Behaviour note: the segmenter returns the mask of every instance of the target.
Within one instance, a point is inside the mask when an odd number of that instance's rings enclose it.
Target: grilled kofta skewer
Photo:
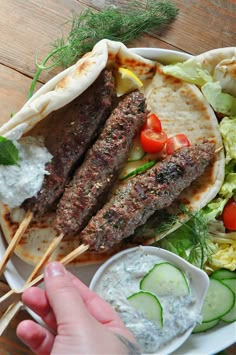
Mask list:
[[[145,122],[148,113],[146,108],[144,95],[138,91],[134,91],[126,96],[113,111],[104,126],[102,131],[97,140],[87,153],[84,162],[75,173],[73,178],[68,188],[66,188],[64,193],[58,204],[57,210],[56,225],[65,236],[69,236],[81,231],[92,217],[104,203],[108,193],[118,176],[120,170],[126,161],[135,136]]]
[[[37,135],[43,135],[45,145],[53,157],[51,162],[47,164],[46,169],[50,174],[45,176],[42,187],[37,196],[28,199],[23,202],[22,207],[33,212],[34,216],[41,216],[47,212],[58,201],[80,160],[95,138],[100,128],[109,116],[113,107],[116,94],[115,85],[115,81],[111,70],[105,69],[92,85],[82,94],[72,102],[58,111],[54,112],[38,124],[36,128],[31,131]]]
[[[129,180],[122,186],[118,190],[104,206],[90,221],[86,227],[80,234],[81,241],[86,245],[89,245],[90,251],[103,251],[113,246],[118,243],[123,239],[133,234],[135,229],[146,222],[149,217],[156,211],[167,207],[178,197],[180,193],[192,183],[195,179],[201,175],[209,164],[214,155],[214,150],[215,144],[207,142],[181,149],[157,164],[149,170],[141,175]]]

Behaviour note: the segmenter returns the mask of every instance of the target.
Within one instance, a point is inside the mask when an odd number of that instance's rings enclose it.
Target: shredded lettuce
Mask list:
[[[236,268],[236,232],[230,232],[225,233],[225,229],[221,220],[215,220],[209,223],[209,234],[211,238],[212,242],[214,242],[215,247],[209,260],[207,268],[209,268],[211,271],[217,269],[221,268],[225,268],[234,271]]]
[[[221,113],[228,116],[232,116],[236,115],[236,98],[231,95],[227,93],[222,92],[222,88],[221,87],[220,82],[208,82],[202,86],[201,89],[202,92],[205,97],[214,110],[216,112]]]
[[[183,80],[187,82],[201,86],[207,83],[209,83],[213,81],[212,77],[207,70],[203,69],[201,65],[195,58],[192,58],[182,63],[167,65],[163,67],[163,71],[165,74],[173,76]]]

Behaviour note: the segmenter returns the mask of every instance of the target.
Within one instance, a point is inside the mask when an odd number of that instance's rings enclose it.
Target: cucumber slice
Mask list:
[[[221,282],[228,286],[234,293],[235,295],[235,300],[234,305],[230,311],[221,318],[224,322],[230,323],[234,321],[236,321],[236,279],[224,279],[226,280],[221,280]]]
[[[224,280],[220,280],[223,284],[227,285],[234,293],[235,295],[236,293],[236,279],[222,279]]]
[[[140,283],[141,290],[149,291],[159,296],[173,295],[174,296],[184,296],[190,294],[190,289],[186,278],[183,272],[179,269],[171,264],[167,262],[163,262],[155,265],[149,272],[149,273],[144,276]]]
[[[216,326],[219,322],[219,320],[217,319],[209,322],[205,322],[200,324],[197,324],[194,328],[192,332],[193,334],[198,333],[204,332],[211,329]]]
[[[229,312],[222,317],[221,318],[222,321],[229,323],[236,321],[236,302],[234,302],[234,305]]]
[[[236,272],[231,271],[226,269],[221,269],[214,271],[211,275],[211,276],[209,277],[220,280],[227,279],[236,279]]]
[[[141,173],[144,172],[156,164],[156,161],[151,161],[143,164],[141,161],[141,165],[137,167],[133,168],[135,167],[128,166],[128,163],[121,173],[119,177],[120,180],[123,180]],[[137,161],[136,163],[138,163]],[[131,162],[130,164],[132,164]]]
[[[154,295],[148,292],[140,291],[128,297],[129,302],[134,308],[143,313],[146,318],[153,321],[157,324],[158,328],[162,328],[163,324],[163,310],[161,305],[157,297]]]
[[[209,285],[203,304],[202,309],[203,322],[209,322],[221,318],[231,310],[234,305],[235,300],[235,296],[233,292],[229,287],[218,280],[211,277]]]
[[[134,141],[133,145],[129,154],[128,161],[129,162],[137,161],[142,159],[145,155],[146,154],[143,149],[141,144],[140,141],[139,137],[136,137],[134,140]]]

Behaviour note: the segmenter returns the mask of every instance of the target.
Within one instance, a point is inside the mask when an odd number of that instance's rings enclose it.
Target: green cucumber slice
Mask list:
[[[221,318],[231,310],[234,305],[235,300],[235,296],[233,292],[229,287],[218,280],[213,278],[209,278],[209,286],[204,300],[202,308],[202,312],[203,322],[209,322]]]
[[[139,136],[134,139],[133,145],[130,152],[129,153],[128,162],[131,162],[140,160],[144,157],[146,153],[144,151],[140,142]]]
[[[228,286],[234,293],[235,295],[235,300],[234,305],[230,311],[221,318],[224,322],[230,323],[234,321],[236,321],[236,279],[224,279],[226,280],[221,280],[221,282]]]
[[[128,178],[136,175],[146,171],[147,170],[156,164],[156,161],[151,161],[144,164],[140,164],[142,165],[134,168],[132,166],[130,170],[128,166],[127,164],[126,166],[121,173],[119,177],[120,180],[124,180]]]
[[[222,317],[221,316],[221,320],[227,323],[230,323],[236,321],[236,302],[234,302],[234,304],[230,311]]]
[[[220,280],[227,279],[236,279],[236,272],[231,271],[226,269],[221,269],[214,271],[211,275],[211,276],[209,277]]]
[[[146,318],[155,322],[159,328],[162,328],[163,324],[163,310],[161,305],[157,297],[154,295],[148,292],[140,291],[128,297],[129,302],[134,308],[143,313]]]
[[[232,278],[233,279],[224,279],[220,280],[223,284],[227,285],[234,293],[235,295],[236,293],[236,279]]]
[[[149,291],[159,296],[173,295],[174,296],[185,296],[190,293],[190,289],[186,278],[183,272],[179,269],[173,265],[167,262],[163,262],[155,265],[149,272],[149,273],[144,276],[140,283],[141,290]]]
[[[194,328],[192,332],[193,334],[198,333],[204,332],[211,329],[216,326],[219,322],[219,320],[217,319],[209,322],[205,322],[200,324],[197,324]]]

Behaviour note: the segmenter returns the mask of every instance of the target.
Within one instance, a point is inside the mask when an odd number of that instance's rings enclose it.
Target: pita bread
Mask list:
[[[143,91],[146,98],[148,108],[161,119],[163,128],[169,137],[178,133],[185,133],[192,144],[208,139],[216,142],[216,148],[222,147],[222,142],[215,114],[197,87],[170,76],[163,74],[161,65],[135,54],[120,43],[106,40],[102,40],[95,46],[93,50],[82,58],[73,66],[58,75],[42,87],[23,107],[10,121],[0,128],[0,135],[10,136],[16,134],[24,134],[52,112],[69,103],[89,87],[96,79],[104,68],[110,66],[116,68],[122,66],[132,70],[144,83]],[[203,176],[195,181],[192,185],[181,194],[180,199],[186,203],[195,210],[200,209],[213,199],[219,190],[224,178],[224,154],[221,150],[216,156],[210,167],[206,170]],[[38,262],[56,233],[52,226],[55,215],[51,213],[38,220],[33,220],[15,251],[18,256],[27,263],[34,265]],[[5,238],[9,244],[25,213],[22,209],[16,208],[9,210],[8,206],[0,205],[0,221]],[[76,265],[103,261],[120,249],[130,247],[124,242],[108,252],[101,254],[86,252],[75,261]],[[54,254],[53,258],[59,259],[79,245],[79,240],[76,236],[68,240],[63,240]]]

